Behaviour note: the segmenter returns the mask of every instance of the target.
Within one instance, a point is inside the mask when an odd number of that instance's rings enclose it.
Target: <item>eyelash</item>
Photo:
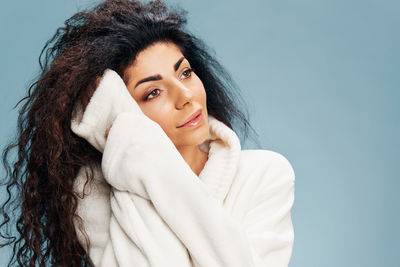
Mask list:
[[[189,72],[186,77],[186,79],[191,77],[191,75],[194,70],[193,68],[190,68],[186,69],[183,73],[187,72],[187,71]],[[153,90],[147,95],[145,97],[143,100],[145,101],[149,101],[148,97],[155,91],[157,90],[161,90],[157,88]],[[156,97],[156,96],[150,99],[150,100]]]

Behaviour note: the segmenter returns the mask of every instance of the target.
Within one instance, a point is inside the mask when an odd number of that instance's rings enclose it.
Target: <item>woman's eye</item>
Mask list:
[[[159,89],[155,89],[149,93],[145,98],[144,100],[148,101],[146,100],[151,99],[157,96],[158,96],[159,92],[158,94],[153,94],[153,92],[159,91]],[[149,96],[152,96],[152,95],[154,96],[149,98]]]
[[[191,71],[192,73],[193,69],[190,69],[190,68],[186,70],[182,73],[185,77],[186,78],[190,77],[191,75]]]

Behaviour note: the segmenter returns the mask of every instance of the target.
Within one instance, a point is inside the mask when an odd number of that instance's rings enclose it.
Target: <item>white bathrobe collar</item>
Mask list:
[[[232,183],[237,170],[241,148],[240,142],[235,132],[222,122],[210,115],[208,115],[208,122],[210,129],[210,133],[208,137],[199,147],[202,150],[209,153],[207,162],[198,177],[205,183],[213,197],[217,199],[218,201],[223,202],[227,194]]]

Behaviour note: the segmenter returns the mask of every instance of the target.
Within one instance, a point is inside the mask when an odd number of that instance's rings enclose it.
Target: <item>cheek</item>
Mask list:
[[[197,99],[201,104],[205,105],[206,101],[206,94],[204,86],[200,79],[196,76],[195,87],[195,93],[197,97]]]
[[[203,87],[201,91],[201,100],[202,98],[204,105],[206,102],[206,97],[207,99],[206,93],[204,87]]]
[[[166,111],[163,104],[159,103],[155,104],[157,105],[142,105],[141,110],[142,108],[143,113],[152,120],[159,124],[163,129],[168,125],[168,116],[165,116],[165,114],[169,114],[169,112],[166,112]]]

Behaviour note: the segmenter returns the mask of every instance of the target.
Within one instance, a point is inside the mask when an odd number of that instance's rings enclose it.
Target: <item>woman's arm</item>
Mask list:
[[[96,143],[101,144],[98,149],[104,149],[102,167],[105,179],[115,188],[119,191],[126,191],[151,201],[160,216],[178,237],[189,251],[196,266],[264,266],[268,263],[272,266],[286,266],[291,253],[292,227],[287,220],[268,221],[268,216],[279,218],[281,216],[288,217],[293,200],[292,181],[294,177],[290,164],[285,166],[284,177],[280,178],[286,184],[280,197],[280,191],[273,191],[278,200],[275,204],[278,208],[274,210],[268,203],[258,203],[253,208],[246,219],[247,227],[234,219],[227,212],[207,191],[206,187],[191,170],[160,126],[147,117],[135,107],[130,107],[126,110],[113,111],[114,104],[109,105],[110,98],[100,97],[111,94],[102,93],[99,89],[106,91],[108,87],[100,85],[90,102],[97,104],[88,107],[84,114],[82,122],[86,124],[85,117],[90,117],[90,113],[96,111],[90,107],[97,106],[111,112],[113,120],[99,120],[97,127],[90,127],[80,132],[78,127],[73,128],[78,135],[85,136],[89,142],[97,139],[90,138],[94,136],[100,137],[105,134],[104,130],[112,126],[106,141]],[[272,255],[267,251],[269,247],[276,249],[272,243],[280,237],[289,240],[285,252],[279,255],[276,261],[268,255]],[[117,99],[120,93],[119,101],[123,101],[126,96],[121,92],[127,89],[119,85],[120,90],[113,91],[113,99]],[[259,200],[271,192],[270,187],[266,186],[257,192]],[[111,72],[108,81],[119,78]],[[138,237],[131,236],[134,240]],[[108,79],[105,74],[104,80]]]
[[[205,186],[192,171],[159,126],[149,120],[143,120],[139,117],[129,113],[118,115],[111,129],[104,152],[102,166],[105,177],[112,184],[120,190],[126,190],[132,192],[152,201],[156,210],[176,234],[190,252],[197,266],[271,266],[287,266],[291,253],[293,238],[293,233],[290,215],[290,211],[294,198],[294,173],[289,163],[283,158],[277,158],[271,166],[265,171],[265,181],[254,193],[250,209],[242,224],[231,217],[218,201],[212,198]]]
[[[253,183],[252,195],[247,206],[245,215],[242,220],[242,224],[257,253],[263,261],[264,266],[288,266],[291,257],[294,239],[294,234],[291,216],[291,211],[294,201],[294,195],[295,175],[292,167],[288,160],[282,155],[273,151],[261,150],[250,150],[244,152],[242,157],[247,170],[243,172],[251,173],[256,172],[251,178],[261,177],[260,183]]]

